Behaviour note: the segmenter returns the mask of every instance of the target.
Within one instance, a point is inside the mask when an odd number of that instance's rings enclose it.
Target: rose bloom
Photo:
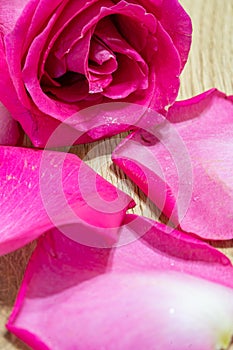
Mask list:
[[[0,48],[3,57],[1,61],[1,75],[0,100],[9,110],[15,119],[19,121],[35,146],[44,146],[52,133],[60,123],[66,121],[67,127],[66,131],[81,130],[84,135],[77,143],[91,141],[118,133],[130,127],[130,114],[125,116],[127,125],[118,122],[113,112],[110,118],[103,114],[97,116],[99,126],[95,127],[96,121],[86,127],[80,126],[78,111],[93,105],[119,101],[140,104],[160,111],[175,100],[179,87],[179,76],[186,61],[190,47],[192,30],[190,19],[177,0],[139,0],[133,1],[87,0],[2,0],[0,6],[1,35]],[[66,142],[61,138],[56,142],[62,146]],[[73,115],[72,122],[68,120]]]

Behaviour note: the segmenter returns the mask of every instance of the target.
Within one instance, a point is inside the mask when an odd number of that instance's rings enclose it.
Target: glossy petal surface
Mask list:
[[[206,244],[177,231],[168,232],[166,226],[135,216],[129,216],[122,227],[120,236],[123,241],[131,236],[139,238],[132,243],[113,249],[97,249],[84,246],[71,241],[55,229],[41,238],[29,264],[15,307],[7,326],[9,330],[19,337],[34,349],[96,349],[100,348],[115,349],[126,349],[138,348],[184,350],[192,349],[197,350],[203,349],[208,350],[226,348],[230,342],[233,329],[233,289],[232,276],[233,270],[228,259],[222,254]]]
[[[233,238],[232,222],[233,218],[233,179],[232,175],[233,161],[233,106],[232,99],[227,97],[222,93],[216,90],[211,90],[189,100],[175,103],[169,110],[167,117],[171,123],[162,123],[155,131],[154,136],[150,136],[142,130],[128,137],[115,151],[113,155],[114,162],[124,170],[153,201],[175,224],[180,226],[184,231],[193,233],[207,239],[225,240]]]
[[[90,129],[79,128],[79,111],[89,107],[110,102],[126,102],[139,104],[160,111],[174,102],[179,90],[179,77],[187,59],[190,47],[192,30],[190,18],[177,0],[151,1],[138,0],[132,1],[91,0],[87,1],[63,0],[26,0],[20,1],[14,0],[10,3],[4,0],[0,4],[1,36],[3,43],[2,49],[1,70],[3,84],[0,88],[0,99],[8,109],[14,118],[18,120],[36,147],[44,147],[56,128],[64,122],[66,134],[83,133],[81,138],[77,136],[74,142],[79,143],[94,141],[132,128],[133,122],[129,117],[123,124],[114,109],[112,111],[112,123],[105,124],[105,117],[94,119]],[[67,146],[67,136],[56,141],[53,146]],[[6,87],[10,89],[10,99],[5,95]]]
[[[117,237],[118,227],[121,223],[128,207],[133,205],[131,199],[95,173],[76,156],[59,152],[45,151],[37,151],[28,149],[0,146],[0,219],[1,223],[0,232],[0,254],[5,254],[22,246],[36,238],[44,232],[53,227],[59,227],[71,223],[78,223],[84,228],[88,227],[91,234],[72,238],[93,246],[97,245],[111,244]]]

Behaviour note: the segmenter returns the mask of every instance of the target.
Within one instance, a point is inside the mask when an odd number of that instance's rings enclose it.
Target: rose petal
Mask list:
[[[44,75],[49,76],[51,81],[53,82],[55,80],[52,78],[58,78],[65,74],[67,70],[67,67],[65,58],[59,59],[53,54],[55,53],[51,53],[48,57],[47,61],[46,62],[46,70],[43,74],[41,78],[41,84],[43,84],[44,85],[42,80],[44,76]]]
[[[65,104],[59,101],[55,101],[47,96],[42,89],[40,82],[38,79],[38,66],[40,59],[40,54],[42,50],[52,27],[56,21],[57,17],[57,13],[55,13],[50,19],[46,27],[33,41],[27,54],[27,56],[22,73],[22,77],[25,85],[33,101],[40,111],[47,114],[55,117],[61,114],[62,109],[63,118],[72,115],[77,110],[71,105]]]
[[[89,56],[90,60],[101,66],[104,63],[108,61],[113,58],[114,58],[115,55],[114,54],[100,39],[94,35],[91,40],[90,51]]]
[[[62,34],[64,29],[68,24],[72,22],[72,21],[80,12],[84,11],[95,2],[98,0],[91,0],[87,2],[86,0],[81,0],[79,1],[69,1],[64,8],[58,17],[58,18],[51,30],[47,39],[47,43],[44,48],[42,53],[41,66],[41,71],[44,75],[44,66],[48,60],[53,61],[53,57],[57,58],[57,60],[61,60],[65,57],[57,57],[55,49],[54,48],[54,44],[61,34],[61,40],[64,40],[64,36]],[[83,69],[84,72],[86,70],[81,66],[82,60],[79,59],[75,64],[80,64],[78,70]],[[88,46],[86,42],[84,45],[85,39],[89,36],[88,32],[83,38],[82,42],[84,47]],[[78,44],[73,48],[69,48],[69,51],[77,49]],[[69,59],[73,59],[72,58],[71,54],[69,58]],[[75,37],[76,39],[76,34]],[[76,68],[77,69],[77,65]]]
[[[41,53],[47,39],[52,28],[56,22],[58,14],[55,12],[49,21],[45,29],[33,41],[28,52],[23,71],[23,77],[25,85],[32,99],[41,112],[52,116],[61,121],[75,113],[78,109],[73,106],[63,104],[58,101],[51,100],[43,91],[38,80],[38,67],[40,56],[37,52]],[[109,15],[123,11],[125,15],[136,17],[144,15],[149,25],[152,21],[153,17],[145,14],[145,10],[138,5],[128,4],[123,0],[119,4],[115,5],[108,0],[105,0],[105,2],[100,4],[95,4],[90,8],[88,8],[88,12],[84,14],[83,13],[76,19],[75,23],[67,26],[62,34],[62,46],[58,39],[57,48],[55,47],[54,49],[58,58],[63,57],[78,41],[89,30],[102,18]],[[133,50],[131,50],[137,58],[139,60],[140,56]],[[8,44],[10,45],[9,41],[12,37],[8,37]],[[145,64],[141,58],[141,64]]]
[[[107,75],[98,75],[91,73],[89,75],[89,92],[90,94],[94,94],[102,92],[105,88],[107,88],[112,81],[112,79],[113,79],[111,74]]]
[[[9,74],[8,68],[6,62],[4,47],[4,44],[0,35],[0,65],[1,69],[0,80],[0,104],[1,108],[0,123],[0,144],[11,145],[21,144],[22,132],[19,128],[17,123],[12,119],[11,115],[16,115],[20,118],[20,117],[31,118],[30,114],[23,107],[20,103],[17,96]],[[25,130],[30,133],[31,131],[30,126],[27,126]],[[3,107],[6,106],[7,110]]]
[[[143,237],[130,244],[113,249],[94,249],[73,242],[55,230],[51,231],[45,236],[41,238],[30,262],[12,314],[8,323],[7,328],[34,349],[59,349],[63,350],[76,348],[83,349],[120,349],[145,348],[154,349],[155,344],[157,349],[202,349],[209,350],[228,347],[233,331],[233,277],[233,269],[224,255],[206,244],[177,231],[172,232],[171,241],[164,225],[138,217],[131,217],[122,229],[121,237],[146,233]],[[70,335],[64,338],[64,334]]]
[[[127,56],[133,60],[137,61],[135,62],[140,62],[141,67],[144,71],[146,73],[148,72],[148,68],[144,60],[138,52],[121,36],[119,32],[109,18],[107,17],[108,18],[104,18],[100,21],[98,23],[95,29],[95,34],[109,47],[110,47],[113,52],[122,54]],[[108,35],[105,34],[108,33]]]
[[[140,53],[144,48],[146,46],[149,33],[149,31],[147,27],[141,22],[137,21],[136,20],[129,17],[125,20],[124,16],[119,16],[118,14],[115,19],[116,27],[117,25],[118,30],[121,34],[126,40],[136,51]]]
[[[0,151],[0,179],[1,183],[0,204],[1,231],[0,236],[0,254],[4,254],[16,249],[31,241],[50,228],[74,222],[81,222],[84,228],[88,226],[90,231],[98,232],[99,228],[107,227],[103,240],[108,241],[116,239],[118,228],[128,207],[133,205],[132,201],[125,195],[99,176],[74,155],[49,151],[36,151],[29,149],[6,147],[1,146]],[[95,233],[92,237],[95,241]]]
[[[180,84],[179,77],[181,66],[180,58],[178,53],[170,38],[159,23],[158,24],[157,31],[158,49],[153,57],[154,61],[155,72],[156,80],[155,90],[152,101],[149,106],[150,107],[156,110],[161,110],[165,106],[169,105],[173,103],[178,93]]]
[[[101,0],[103,1],[94,4],[85,11],[82,12],[79,16],[75,18],[75,21],[69,23],[63,30],[61,40],[65,42],[61,46],[59,39],[55,45],[54,50],[56,50],[58,57],[62,57],[84,34],[98,23],[99,24],[103,19],[109,17],[107,16],[118,14],[133,18],[133,19],[143,21],[144,25],[150,29],[151,33],[155,33],[156,29],[156,20],[154,16],[146,12],[144,8],[143,8],[137,4],[130,4],[123,0],[116,4],[109,0]],[[110,36],[107,38],[111,40]],[[106,32],[105,35],[106,38]]]
[[[9,112],[0,101],[0,145],[15,145],[19,143],[20,137],[21,135],[22,137],[22,133],[17,122],[13,120]]]
[[[88,31],[82,39],[81,39],[74,45],[72,47],[66,55],[67,69],[69,71],[71,71],[79,73],[84,75],[87,76],[88,66],[88,58],[92,33],[92,31]]]
[[[148,13],[149,12],[153,13],[160,23],[165,31],[168,33],[177,49],[179,53],[181,61],[181,68],[182,70],[187,60],[191,44],[192,36],[192,25],[190,17],[188,15],[177,0],[137,0],[141,5],[148,9]]]
[[[67,86],[51,87],[49,86],[45,88],[45,92],[50,92],[55,97],[65,102],[74,102],[82,100],[88,95],[88,85],[86,80],[82,77],[81,78],[81,79],[74,83]]]
[[[189,51],[190,51],[192,31],[192,23],[190,18],[177,0],[165,0],[162,2],[161,15],[161,23],[163,27],[168,33],[171,37],[180,55],[181,61],[181,69],[183,69],[188,57]]]
[[[119,99],[127,97],[130,94],[134,92],[139,89],[139,90],[143,89],[143,90],[148,88],[148,78],[142,70],[138,64],[138,63],[124,55],[118,54],[117,56],[118,66],[118,70],[113,75],[113,80],[112,84],[104,89],[103,95],[109,98],[114,99]],[[125,78],[127,74],[127,81]]]
[[[151,137],[145,141],[145,132],[140,132],[128,138],[114,153],[113,160],[119,166],[143,189],[158,206],[169,217],[186,232],[192,232],[206,239],[233,239],[232,221],[233,217],[232,203],[233,199],[232,162],[233,142],[233,125],[232,121],[233,109],[232,100],[216,90],[211,90],[189,100],[175,103],[170,109],[167,118],[173,123],[161,125],[156,135],[160,139]],[[179,135],[179,147],[176,142],[175,135]],[[136,150],[140,147],[140,153]]]
[[[181,47],[182,36],[190,35],[187,24],[188,20],[178,5],[172,2],[172,9],[175,15],[169,14],[172,23],[170,27],[163,18],[168,10],[167,2],[154,1],[131,3],[123,0],[116,3],[109,0],[71,1],[53,0],[21,2],[20,9],[14,18],[6,31],[2,31],[6,48],[6,59],[15,90],[12,95],[14,98],[5,102],[1,96],[4,92],[4,87],[0,93],[1,100],[9,110],[13,117],[20,121],[23,128],[29,136],[35,146],[44,147],[48,139],[58,124],[67,122],[66,130],[74,134],[73,125],[69,123],[69,118],[79,111],[91,105],[108,102],[113,98],[123,98],[123,102],[143,103],[154,108],[159,111],[164,109],[164,104],[172,104],[178,92],[179,83]],[[111,70],[116,71],[116,60],[102,67],[98,72],[91,66],[87,67],[87,57],[88,45],[80,45],[82,40],[88,32],[94,32],[97,26],[110,17],[117,26],[118,33],[121,40],[115,43],[117,52],[122,53],[137,61],[139,82],[135,85],[135,76],[132,85],[139,90],[131,89],[117,81],[110,91],[105,91],[107,97],[101,95],[101,90],[107,90],[112,83]],[[65,88],[56,94],[57,86],[55,81],[52,85],[52,78],[67,78],[68,70],[74,68],[79,71],[83,70],[90,83],[90,93],[95,92],[96,96],[80,93],[75,99],[74,88]],[[75,143],[91,141],[121,132],[130,128],[131,120],[127,121],[128,126],[120,124],[113,115],[114,125],[110,124],[97,130],[94,120],[90,138],[88,130],[77,130],[86,134]],[[130,33],[126,36],[127,28],[131,22],[132,32],[138,22],[138,29],[134,39]],[[76,60],[82,50],[86,53],[86,58],[78,65]],[[52,146],[65,146],[66,137]],[[48,83],[56,88],[52,95],[48,92]],[[176,23],[178,30],[183,29],[184,33],[177,32],[174,25],[176,16],[179,23]],[[8,18],[3,16],[1,24],[7,27]],[[108,36],[104,32],[100,40],[108,40]],[[185,44],[185,55],[181,57],[183,62],[189,46]],[[4,73],[9,77],[8,66],[4,67]],[[13,7],[20,7],[16,0],[13,0]],[[124,93],[119,91],[119,84],[121,89],[126,88]],[[4,0],[1,6],[8,8]],[[118,80],[122,81],[121,76],[116,73]],[[93,75],[105,75],[101,78]],[[22,109],[14,108],[18,104]],[[110,37],[111,45],[115,42]],[[127,39],[131,42],[127,46]],[[123,22],[127,22],[125,28]],[[2,13],[6,14],[5,8]]]
[[[9,2],[8,0],[2,0],[0,4],[0,13],[1,33],[2,31],[5,35],[6,34],[11,30],[13,29],[16,22],[25,6],[28,2],[28,0],[13,0]],[[30,5],[35,6],[35,3]]]

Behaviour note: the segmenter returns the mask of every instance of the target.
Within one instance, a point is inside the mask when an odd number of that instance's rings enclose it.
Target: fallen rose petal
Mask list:
[[[112,110],[112,122],[105,127],[105,117],[98,119],[93,118],[92,129],[79,129],[79,111],[90,106],[119,101],[143,105],[160,111],[174,102],[179,90],[179,77],[187,59],[190,47],[192,29],[191,20],[177,0],[152,1],[136,0],[138,1],[124,0],[114,2],[110,0],[71,1],[65,0],[21,1],[13,0],[10,4],[5,0],[0,3],[1,36],[3,40],[1,70],[3,80],[11,85],[10,100],[5,93],[6,89],[0,87],[0,99],[9,110],[15,119],[19,121],[35,146],[44,147],[58,125],[65,122],[68,132],[72,133],[72,128],[83,133],[83,137],[74,141],[78,143],[92,141],[131,129],[135,122],[130,118],[121,123]],[[66,139],[60,138],[54,146],[67,146]],[[73,115],[76,120],[75,127],[70,120]]]
[[[89,227],[89,232],[93,231],[93,235],[73,238],[90,245],[109,244],[116,240],[118,228],[124,217],[125,211],[134,204],[131,199],[95,173],[76,156],[59,152],[45,151],[38,151],[29,149],[0,146],[0,219],[1,223],[0,230],[0,254],[5,254],[24,245],[52,227],[60,227],[65,224],[78,222],[82,224],[84,228]]]
[[[143,131],[136,132],[123,141],[113,154],[113,161],[125,171],[128,176],[133,179],[136,183],[169,218],[184,231],[193,233],[207,239],[225,240],[233,238],[233,230],[232,226],[233,212],[232,206],[233,200],[233,179],[232,175],[233,161],[232,155],[233,151],[233,106],[232,99],[227,97],[222,93],[213,89],[191,99],[175,103],[168,111],[167,119],[172,123],[162,124],[157,127],[156,137],[150,135]],[[184,145],[176,143],[177,134]]]
[[[122,227],[121,237],[129,235],[141,236],[141,230],[145,235],[132,243],[113,249],[99,249],[87,247],[73,242],[56,230],[51,231],[41,238],[28,266],[13,312],[7,324],[8,329],[34,349],[60,350],[77,349],[147,349],[198,350],[227,349],[233,333],[233,268],[228,259],[222,254],[205,243],[190,237],[182,232],[174,231],[167,233],[167,227],[162,224],[151,221],[141,217],[129,216]]]

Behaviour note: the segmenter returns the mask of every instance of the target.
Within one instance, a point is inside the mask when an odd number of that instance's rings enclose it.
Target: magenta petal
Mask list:
[[[107,243],[116,240],[118,228],[128,207],[133,205],[131,199],[99,176],[76,156],[70,154],[48,151],[35,151],[30,149],[7,147],[1,146],[0,151],[0,219],[1,223],[0,234],[0,254],[4,254],[14,250],[33,240],[47,230],[53,227],[60,227],[65,224],[79,222],[90,231],[94,231],[93,237],[95,241],[95,234],[103,232],[103,227],[107,228],[102,239]],[[87,237],[83,237],[83,241],[88,240],[84,243],[94,245]]]
[[[89,50],[91,37],[92,33],[91,31],[88,31],[85,36],[81,39],[74,45],[73,45],[68,54],[66,54],[67,70],[70,71],[80,73],[87,76],[88,58]]]
[[[79,122],[77,114],[76,127],[69,123],[69,117],[90,106],[118,100],[143,104],[159,111],[175,101],[179,86],[179,74],[188,54],[190,42],[190,20],[177,1],[145,0],[130,1],[92,0],[71,1],[67,0],[13,0],[9,3],[3,0],[0,5],[1,36],[5,47],[2,51],[4,58],[1,62],[2,74],[0,88],[0,100],[6,106],[13,117],[19,122],[36,147],[44,147],[57,126],[64,122],[68,124],[66,130],[72,134],[77,130],[89,135],[74,142],[78,143],[97,140],[123,131],[130,128],[130,119],[122,126],[113,114],[114,123],[91,131],[89,138],[90,130],[78,129]],[[88,96],[85,87],[75,96],[76,87],[72,86],[73,82],[68,79],[70,71],[82,75],[90,82]],[[88,57],[89,47],[95,35],[106,45],[105,58],[102,64],[96,62],[101,62],[96,52]],[[128,80],[125,76],[130,64],[122,65],[121,58],[118,67],[117,54],[128,56],[132,61]],[[67,79],[67,88],[58,90],[52,79]],[[62,137],[59,141],[59,146],[68,145]],[[113,57],[109,57],[107,52],[113,53]],[[104,75],[98,78],[94,75]],[[48,90],[48,85],[54,89]],[[6,97],[7,87],[9,91]]]
[[[20,132],[19,131],[17,123],[13,121],[9,113],[14,117],[17,116],[21,118],[30,119],[31,117],[29,112],[24,109],[19,100],[10,77],[5,55],[4,46],[1,36],[0,37],[0,65],[1,69],[0,80],[0,102],[6,107],[9,112],[6,111],[4,107],[1,107],[0,126],[1,130],[0,131],[0,144],[15,145],[18,141]],[[28,123],[25,129],[30,135],[31,132],[30,123]]]
[[[55,53],[51,53],[48,57],[46,63],[46,72],[44,72],[42,73],[48,75],[51,79],[52,81],[52,78],[58,78],[66,73],[66,65],[65,58],[59,59],[53,54]]]
[[[158,46],[158,50],[153,57],[151,67],[153,63],[154,67],[156,80],[155,89],[150,107],[156,110],[161,110],[165,106],[171,105],[175,100],[177,96],[179,90],[180,82],[179,77],[181,69],[181,63],[179,54],[171,39],[162,26],[158,22],[157,32]]]
[[[22,133],[17,122],[13,120],[8,110],[0,103],[0,145],[15,145],[19,143],[21,133]]]
[[[134,92],[139,89],[143,89],[144,90],[148,88],[148,79],[147,75],[143,72],[138,63],[131,59],[126,56],[119,54],[118,57],[118,69],[113,75],[113,80],[112,84],[104,89],[103,95],[114,100],[115,99],[119,99],[127,97],[130,94]],[[125,78],[127,74],[127,81]]]
[[[232,156],[233,152],[233,101],[217,90],[211,90],[189,100],[175,103],[169,110],[167,117],[172,123],[161,125],[156,135],[161,142],[157,138],[145,140],[148,136],[143,132],[139,132],[125,140],[114,153],[113,159],[138,185],[156,204],[177,225],[187,232],[192,232],[204,238],[221,240],[233,238],[232,220],[233,216],[233,180],[232,176],[233,160]],[[179,146],[175,141],[178,134]],[[140,152],[136,151],[140,146]]]
[[[11,30],[12,30],[17,20],[28,1],[29,0],[14,0],[10,1],[6,0],[1,0],[0,5],[0,13],[1,33],[3,30],[4,34],[6,34]]]
[[[161,8],[161,17],[160,21],[163,27],[168,33],[171,37],[179,53],[181,60],[181,68],[182,70],[187,60],[191,44],[192,34],[192,25],[190,17],[188,15],[177,0],[163,0]]]
[[[155,16],[164,29],[169,35],[177,49],[179,53],[181,61],[181,68],[182,70],[187,60],[191,44],[192,26],[191,20],[189,16],[182,7],[178,0],[138,0],[139,3],[147,9],[147,11],[155,15]]]
[[[160,349],[187,350],[191,348],[195,350],[203,349],[208,350],[226,348],[230,342],[233,331],[233,269],[228,260],[224,255],[206,244],[177,231],[168,232],[164,225],[139,217],[131,216],[122,228],[121,238],[134,236],[134,242],[114,249],[99,249],[87,247],[71,241],[55,229],[39,240],[38,245],[31,259],[12,314],[8,323],[7,328],[34,349],[59,350],[81,349],[146,349]],[[145,235],[139,239],[138,235]]]
[[[94,35],[91,41],[89,57],[90,62],[89,65],[89,69],[92,73],[99,74],[110,74],[114,72],[117,68],[118,66],[115,54],[102,42],[96,37]]]
[[[70,103],[82,100],[83,98],[87,97],[88,93],[88,85],[85,79],[84,80],[83,78],[71,85],[66,86],[52,87],[49,86],[45,88],[45,92],[50,92],[55,97],[63,101]]]

